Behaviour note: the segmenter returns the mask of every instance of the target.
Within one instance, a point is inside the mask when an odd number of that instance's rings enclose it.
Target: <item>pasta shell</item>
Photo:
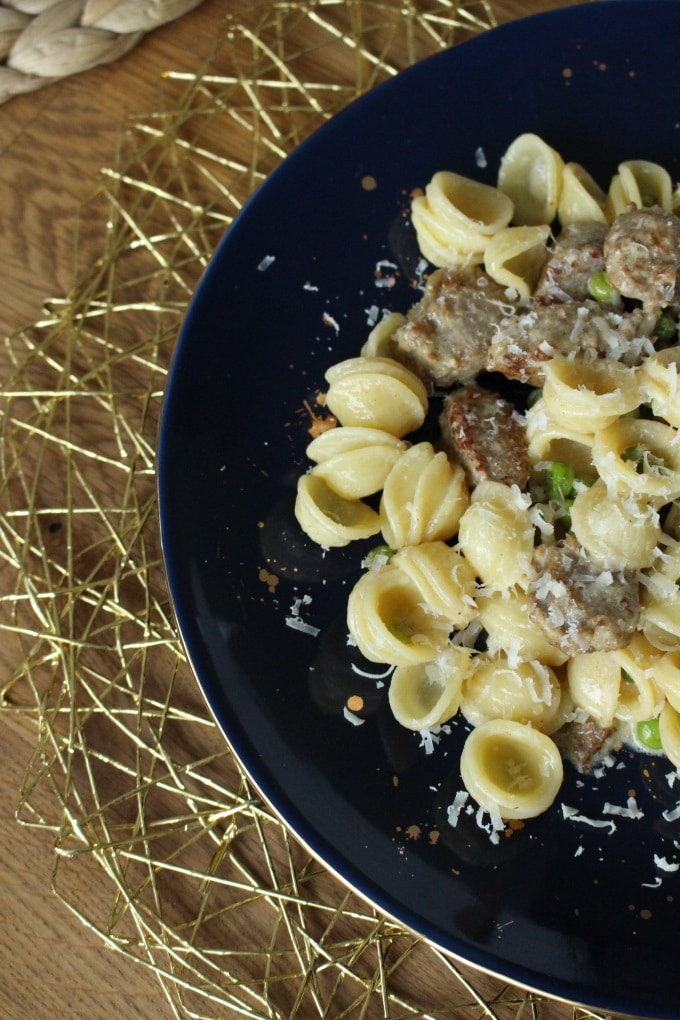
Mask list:
[[[451,626],[446,618],[432,614],[423,604],[420,592],[404,572],[389,563],[376,570],[370,570],[359,579],[351,591],[348,601],[347,616],[348,628],[360,651],[369,661],[385,663],[397,666],[417,665],[434,659],[448,643]]]
[[[399,362],[387,357],[357,357],[335,364],[326,373],[326,378],[330,385],[326,395],[326,404],[333,415],[345,426],[360,426],[381,429],[400,438],[422,426],[428,407],[428,396],[425,386],[417,376]]]
[[[475,588],[475,573],[470,563],[455,549],[440,540],[403,547],[393,558],[392,562],[407,575],[420,592],[423,601],[430,612],[446,617],[456,629],[463,629],[476,616],[477,608],[474,598]]]
[[[558,208],[558,218],[562,227],[575,223],[594,222],[607,223],[607,218],[605,212],[606,194],[588,172],[579,164],[572,162],[565,164],[562,176],[562,185]]]
[[[465,741],[460,759],[461,774],[466,788],[474,799],[488,812],[503,819],[523,819],[540,815],[553,803],[563,780],[563,769],[561,757],[556,745],[550,737],[528,725],[510,720],[490,720],[473,729]]]
[[[389,702],[393,715],[400,724],[415,731],[426,730],[442,724],[453,717],[458,710],[463,679],[471,668],[471,652],[467,649],[453,646],[446,649],[434,660],[419,665],[395,667],[389,690]]]
[[[561,698],[561,689],[555,673],[547,666],[534,662],[519,662],[511,664],[506,655],[478,660],[474,669],[467,674],[463,683],[460,707],[466,719],[475,726],[492,719],[511,719],[517,722],[528,723],[545,732],[549,731],[552,720],[556,717]]]
[[[443,451],[436,452],[430,443],[423,442],[414,445],[401,455],[387,477],[383,490],[380,507],[381,530],[386,541],[394,549],[425,542],[450,539],[456,534],[462,515],[469,503],[468,490],[463,467],[451,463]]]
[[[619,362],[604,358],[590,360],[559,357],[546,362],[543,395],[545,409],[551,418],[576,433],[593,433],[614,423],[621,416],[637,408],[642,401],[638,371]]]
[[[662,535],[659,513],[654,506],[649,506],[644,500],[633,495],[618,494],[612,495],[602,480],[597,480],[593,486],[578,493],[571,508],[570,514],[573,534],[590,555],[609,569],[643,569],[651,566],[655,558],[657,545]]]
[[[491,481],[483,481],[473,490],[470,504],[460,520],[458,539],[461,550],[472,565],[485,586],[493,590],[507,590],[516,585],[527,587],[531,576],[531,562],[534,546],[534,526],[528,511],[528,503],[518,491],[502,483]]]
[[[314,541],[323,548],[342,547],[354,540],[368,538],[378,533],[380,529],[380,520],[378,515],[371,507],[359,500],[347,500],[337,494],[321,479],[310,473],[299,477],[295,507],[295,516],[302,530]]]
[[[661,505],[680,497],[680,445],[676,430],[662,422],[642,419],[620,419],[597,433],[594,438],[592,450],[593,462],[604,482],[613,489],[625,490],[645,496],[649,501]]]
[[[506,227],[490,239],[485,252],[485,267],[488,274],[499,284],[513,289],[523,298],[528,298],[532,295],[541,272],[548,258],[547,242],[550,235],[550,228],[546,225]]]
[[[621,667],[609,652],[597,652],[578,654],[570,659],[567,666],[567,678],[571,697],[575,706],[583,710],[602,727],[606,728],[612,726],[618,704],[621,681]]]
[[[508,148],[501,159],[498,176],[498,187],[512,200],[514,207],[513,222],[517,225],[551,224],[555,218],[561,194],[564,164],[561,156],[540,137],[530,132],[517,137]]]
[[[387,476],[401,454],[408,448],[408,444],[383,430],[359,427],[340,427],[321,433],[307,447],[307,456],[318,464],[312,471],[313,476],[320,478],[334,491],[346,499],[361,499],[377,492],[382,488]]]
[[[675,346],[657,352],[645,360],[640,371],[641,388],[644,394],[651,402],[654,414],[664,419],[675,428],[680,428],[680,388],[679,384],[680,348]]]

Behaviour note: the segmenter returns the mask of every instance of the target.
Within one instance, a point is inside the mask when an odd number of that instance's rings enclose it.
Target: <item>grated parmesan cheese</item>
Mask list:
[[[447,808],[447,816],[448,822],[452,827],[456,828],[462,809],[467,803],[470,794],[465,790],[460,790],[455,795],[453,802]]]
[[[680,862],[676,861],[670,861],[664,856],[654,854],[654,863],[660,870],[671,873],[680,870]]]
[[[603,814],[616,815],[627,818],[636,819],[640,819],[644,817],[644,812],[638,806],[635,797],[629,797],[625,807],[612,804],[606,801],[603,806]]]
[[[347,706],[343,706],[343,712],[344,718],[354,726],[359,726],[364,724],[365,720],[361,718],[350,710]]]
[[[612,835],[618,830],[615,822],[604,819],[594,819],[579,813],[578,809],[562,803],[561,808],[563,818],[566,820],[584,824],[596,828],[609,829],[609,834]]]

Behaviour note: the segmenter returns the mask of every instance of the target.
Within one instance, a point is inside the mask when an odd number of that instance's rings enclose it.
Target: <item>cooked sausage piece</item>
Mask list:
[[[431,388],[447,388],[455,383],[472,380],[483,369],[491,337],[499,323],[514,307],[506,295],[506,290],[495,282],[478,266],[456,269],[438,269],[428,278],[422,298],[409,312],[406,323],[398,329],[392,339],[391,352],[394,358],[405,364]]]
[[[581,303],[573,302],[536,305],[528,312],[507,317],[501,324],[489,347],[485,368],[534,386],[543,385],[545,363],[554,357],[575,355],[606,356],[635,363],[646,336],[653,324],[647,324],[640,308],[623,314],[606,311],[593,301]]]
[[[495,393],[474,384],[468,384],[453,391],[446,399],[440,418],[442,445],[451,459],[456,461],[464,467],[470,485],[474,486],[486,479],[524,488],[529,480],[530,468],[525,437],[524,421],[516,412],[513,405]]]
[[[567,760],[581,773],[587,773],[602,760],[607,751],[616,731],[614,727],[602,727],[593,718],[589,717],[582,721],[576,720],[568,724],[564,729],[553,735],[563,757]]]
[[[656,313],[678,300],[680,285],[680,218],[657,207],[647,208],[634,208],[617,216],[611,226],[604,243],[604,258],[606,271],[612,284],[625,297],[641,301],[645,310]]]
[[[589,297],[589,281],[594,274],[604,269],[603,245],[607,229],[605,224],[594,222],[580,222],[566,225],[560,233],[550,251],[549,258],[543,269],[534,292],[534,300],[539,304],[551,304],[556,302],[583,301]]]
[[[550,546],[538,546],[533,557],[535,576],[528,588],[529,617],[542,628],[549,642],[569,656],[584,652],[613,650],[627,645],[637,625],[640,613],[639,584],[636,575],[629,571],[611,572],[593,563],[571,534],[563,543]]]

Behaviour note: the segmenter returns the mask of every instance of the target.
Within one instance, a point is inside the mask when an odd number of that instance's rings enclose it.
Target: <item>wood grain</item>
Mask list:
[[[120,131],[130,116],[154,109],[162,73],[167,69],[192,71],[208,55],[214,36],[226,14],[241,11],[241,0],[205,0],[193,13],[152,33],[121,61],[17,98],[0,109],[0,332],[4,338],[37,319],[47,299],[67,294],[75,276],[75,222],[81,205],[96,191],[98,170],[112,164]],[[117,1016],[151,1020],[171,1016],[171,1009],[152,972],[108,949],[50,893],[51,834],[16,823],[15,816],[24,769],[34,744],[31,721],[7,711],[0,713],[2,780],[0,791],[0,959],[0,1015],[7,1020],[46,1020],[61,1017],[112,1020]],[[499,1],[492,5],[500,21],[570,4],[549,0]],[[80,258],[96,258],[103,225],[85,222],[80,225]],[[3,676],[14,669],[21,650],[8,637],[0,650]],[[556,1005],[541,1013],[542,1020],[563,1020],[566,1008]],[[15,582],[6,569],[0,571],[2,591],[11,591]],[[94,872],[86,896],[98,896],[98,880]]]

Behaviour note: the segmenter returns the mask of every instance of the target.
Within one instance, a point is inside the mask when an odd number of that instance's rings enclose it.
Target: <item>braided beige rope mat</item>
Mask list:
[[[118,59],[134,47],[145,34],[199,6],[202,0],[8,0],[0,5],[0,104],[16,95],[32,91],[63,78]]]

